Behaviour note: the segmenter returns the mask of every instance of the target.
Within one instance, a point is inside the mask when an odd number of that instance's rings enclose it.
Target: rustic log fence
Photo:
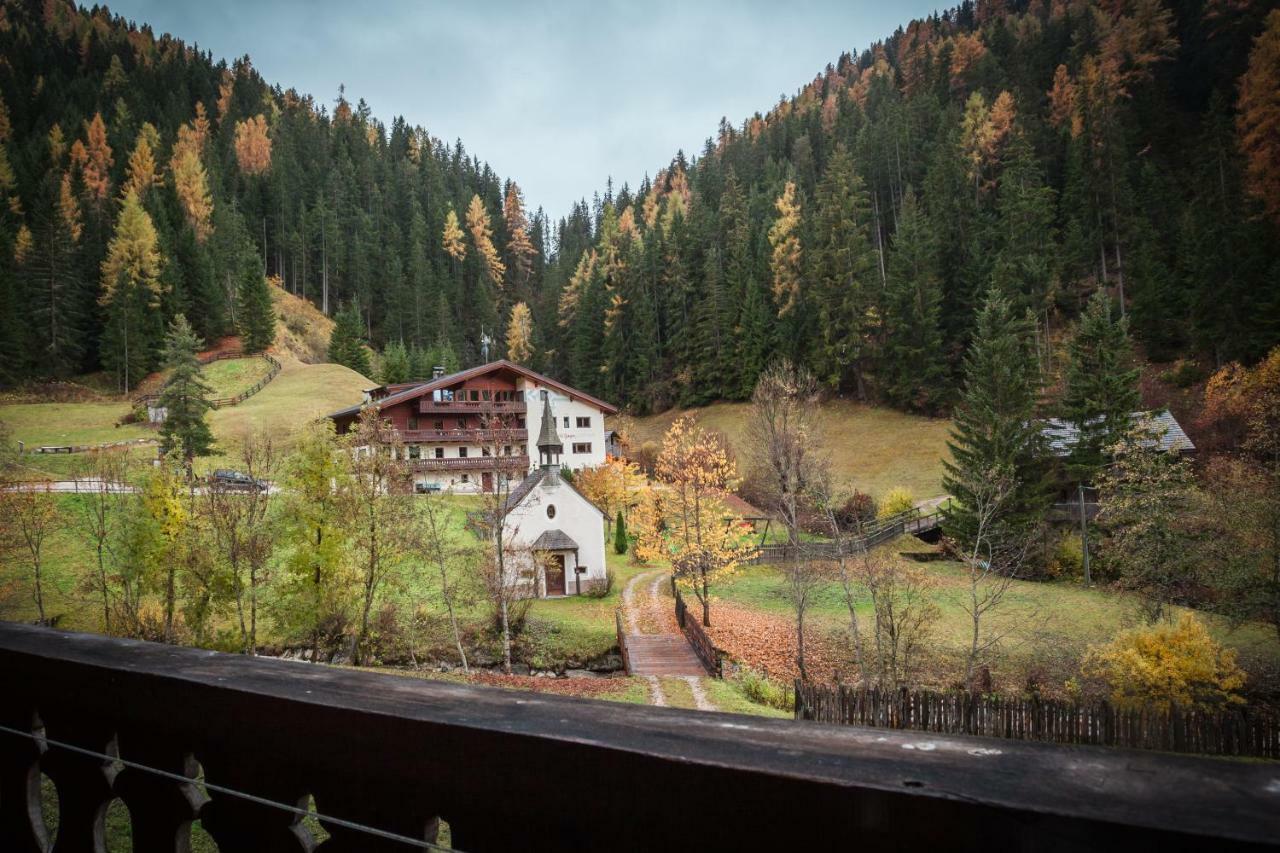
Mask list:
[[[217,361],[250,357],[260,357],[267,361],[270,366],[268,373],[252,387],[233,396],[209,400],[211,408],[216,409],[237,405],[253,396],[265,387],[280,373],[282,366],[278,360],[265,351],[253,354],[247,354],[238,349],[218,352],[200,359],[201,364],[206,365]],[[133,402],[137,405],[150,405],[159,400],[160,394],[146,394],[135,398]]]
[[[723,677],[723,662],[719,652],[696,616],[690,618],[687,606],[680,592],[674,576],[670,579],[675,602],[675,613],[678,624],[699,659],[711,674],[718,678]]]
[[[1121,747],[1178,752],[1280,759],[1280,716],[1246,709],[1211,712],[1177,708],[1167,711],[1151,707],[1127,711],[1106,703],[1084,704],[1035,699],[1020,699],[968,694],[819,685],[797,681],[795,691],[795,717],[801,720],[951,734],[962,734],[1053,743]]]

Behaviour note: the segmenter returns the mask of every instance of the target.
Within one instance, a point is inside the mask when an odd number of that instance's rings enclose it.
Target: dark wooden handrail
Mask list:
[[[298,816],[201,786],[220,786],[282,803],[313,803],[321,814],[411,837],[434,838],[438,818],[449,822],[453,846],[467,851],[512,850],[818,849],[901,850],[1230,850],[1274,846],[1280,838],[1280,788],[1276,765],[1148,753],[833,726],[612,703],[409,678],[0,623],[0,725],[48,739],[48,743],[0,731],[0,850],[43,850],[38,774],[48,774],[59,791],[58,849],[95,850],[109,801],[125,800],[137,850],[182,850],[190,821],[198,819],[223,850],[310,850],[313,842]],[[330,823],[324,851],[404,851],[405,845]],[[176,773],[185,783],[67,751],[53,741]],[[671,808],[680,802],[697,802],[696,811]]]
[[[631,674],[631,667],[623,621],[622,609],[619,606],[615,611],[616,635],[625,674]]]
[[[708,672],[717,677],[723,677],[723,663],[719,652],[696,616],[690,618],[688,608],[679,589],[674,575],[671,576],[671,586],[675,602],[675,613],[678,624],[696,655]]]

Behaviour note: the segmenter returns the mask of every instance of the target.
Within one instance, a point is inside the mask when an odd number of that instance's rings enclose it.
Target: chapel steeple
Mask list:
[[[537,444],[541,468],[549,470],[558,470],[560,466],[560,457],[563,451],[563,446],[556,428],[555,419],[551,406],[548,392],[543,391],[543,408],[541,425]]]

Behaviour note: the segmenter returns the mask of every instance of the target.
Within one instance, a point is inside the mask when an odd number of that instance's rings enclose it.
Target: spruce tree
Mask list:
[[[381,357],[380,369],[378,379],[382,384],[392,384],[410,381],[413,377],[413,369],[410,354],[402,342],[398,341],[393,341],[384,348]]]
[[[940,319],[942,298],[937,249],[933,229],[916,202],[915,195],[908,190],[899,213],[899,224],[889,256],[884,314],[885,340],[881,358],[880,377],[886,399],[896,406],[926,413],[935,413],[949,395],[947,370]]]
[[[364,337],[364,326],[359,310],[354,304],[348,303],[336,315],[328,353],[329,361],[345,366],[367,377],[371,375],[372,371]]]
[[[276,317],[269,284],[257,268],[251,275],[247,275],[240,280],[237,304],[237,325],[244,351],[248,353],[257,353],[265,351],[274,341]]]
[[[944,461],[944,487],[953,499],[943,527],[946,535],[969,547],[978,529],[977,507],[989,496],[979,493],[995,482],[1005,482],[1007,494],[1000,501],[989,542],[1022,535],[1042,518],[1048,499],[1044,444],[1036,415],[1039,375],[1029,329],[1005,298],[992,289],[977,316],[972,343],[964,361],[965,382],[948,445],[952,459]]]
[[[1108,445],[1121,440],[1130,428],[1133,414],[1141,402],[1137,384],[1139,370],[1135,367],[1127,319],[1114,316],[1110,297],[1100,289],[1091,298],[1079,322],[1069,350],[1065,392],[1061,405],[1061,416],[1078,429],[1078,440],[1072,449],[1068,462],[1068,471],[1073,478],[1087,483],[1101,470]]]
[[[213,437],[205,418],[206,413],[211,407],[207,397],[211,389],[203,380],[201,374],[202,365],[197,356],[202,343],[184,316],[179,313],[173,320],[165,337],[164,360],[168,375],[157,404],[165,410],[165,417],[160,430],[162,452],[168,454],[176,451],[185,461],[188,472],[195,457],[209,455],[213,449]]]

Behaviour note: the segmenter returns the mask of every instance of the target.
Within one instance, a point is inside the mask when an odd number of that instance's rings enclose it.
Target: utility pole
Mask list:
[[[1081,528],[1081,538],[1083,561],[1084,580],[1086,588],[1091,586],[1091,578],[1087,520],[1084,497],[1084,487],[1082,481],[1078,487]]]

